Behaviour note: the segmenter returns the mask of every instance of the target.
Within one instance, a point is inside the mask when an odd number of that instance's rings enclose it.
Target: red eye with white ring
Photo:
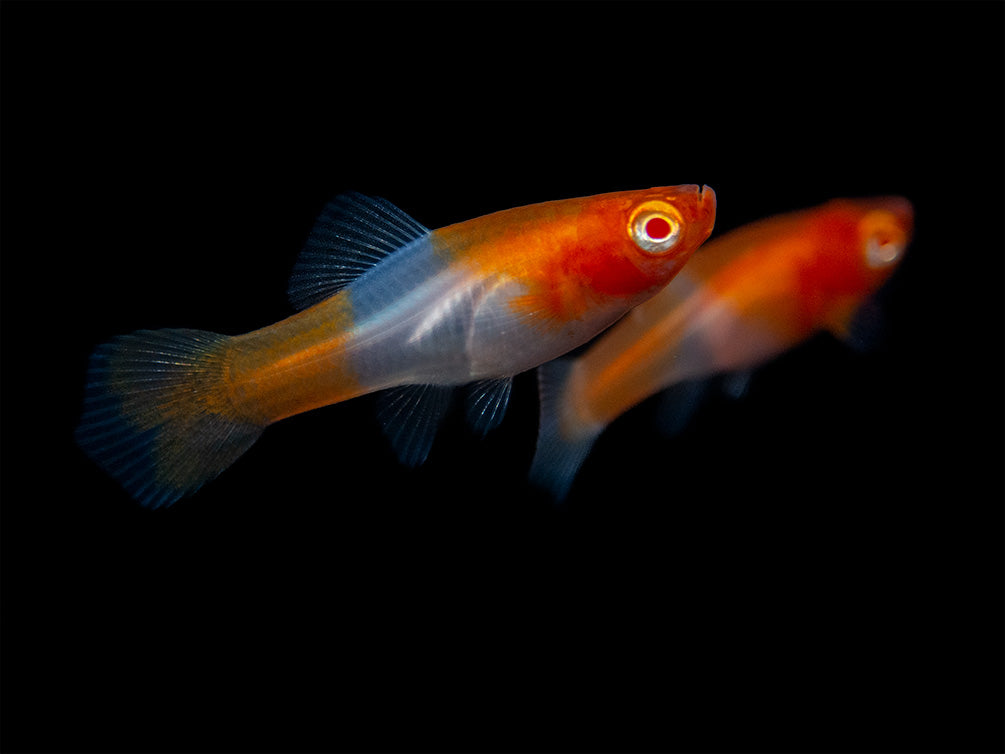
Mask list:
[[[672,228],[669,222],[665,217],[659,216],[651,216],[645,223],[645,232],[647,236],[655,241],[660,241],[665,239],[670,236]]]
[[[646,202],[635,209],[629,218],[628,231],[632,240],[639,249],[650,254],[661,254],[673,248],[681,238],[683,225],[681,217],[673,205],[660,201]]]

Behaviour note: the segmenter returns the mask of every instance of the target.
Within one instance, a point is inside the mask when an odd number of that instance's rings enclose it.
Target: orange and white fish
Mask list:
[[[597,340],[581,357],[546,364],[539,372],[541,411],[538,443],[530,478],[562,499],[599,434],[614,419],[649,396],[685,381],[756,367],[824,329],[847,337],[853,316],[865,299],[885,281],[902,257],[913,228],[913,209],[903,197],[855,200],[834,200],[819,207],[769,218],[738,229],[707,243],[668,287],[638,307]]]
[[[378,412],[400,460],[415,465],[425,459],[454,386],[475,382],[467,403],[468,415],[477,430],[486,431],[502,419],[513,376],[561,355],[590,339],[668,283],[712,231],[715,213],[714,191],[690,185],[619,192],[510,209],[431,231],[385,200],[350,193],[336,198],[321,214],[294,268],[288,294],[299,313],[268,327],[235,337],[191,329],[140,331],[98,347],[91,357],[82,419],[76,435],[80,447],[141,503],[154,508],[172,503],[218,475],[253,444],[265,427],[286,417],[389,387]]]

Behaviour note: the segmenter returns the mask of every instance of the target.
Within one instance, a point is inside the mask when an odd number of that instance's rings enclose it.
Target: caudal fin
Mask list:
[[[538,370],[540,414],[537,446],[529,474],[531,482],[549,491],[558,502],[565,498],[579,469],[602,430],[602,425],[572,427],[567,417],[563,417],[563,397],[574,361],[565,359],[545,363]]]
[[[229,400],[225,375],[228,337],[199,330],[169,329],[137,332],[117,338],[97,348],[90,359],[82,418],[75,435],[79,446],[143,505],[154,508],[168,505],[200,488],[230,465],[254,443],[264,427],[237,416]]]

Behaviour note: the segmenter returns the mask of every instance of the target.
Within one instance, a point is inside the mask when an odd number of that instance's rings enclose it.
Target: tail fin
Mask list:
[[[139,332],[120,337],[97,348],[90,359],[82,419],[75,434],[78,444],[93,460],[116,479],[139,503],[152,508],[168,505],[192,493],[229,466],[255,442],[264,427],[237,417],[228,397],[226,377],[227,336],[196,330],[171,329]]]
[[[569,427],[569,421],[563,421],[563,398],[568,377],[575,362],[569,359],[547,362],[538,369],[540,415],[537,446],[529,474],[533,483],[551,492],[558,503],[564,499],[581,465],[604,427],[600,425]]]

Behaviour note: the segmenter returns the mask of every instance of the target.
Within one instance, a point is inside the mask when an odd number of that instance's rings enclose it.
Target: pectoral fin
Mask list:
[[[868,298],[855,311],[842,328],[832,328],[837,336],[855,350],[859,352],[867,352],[874,351],[883,345],[888,333],[888,325],[883,307],[877,298]]]

